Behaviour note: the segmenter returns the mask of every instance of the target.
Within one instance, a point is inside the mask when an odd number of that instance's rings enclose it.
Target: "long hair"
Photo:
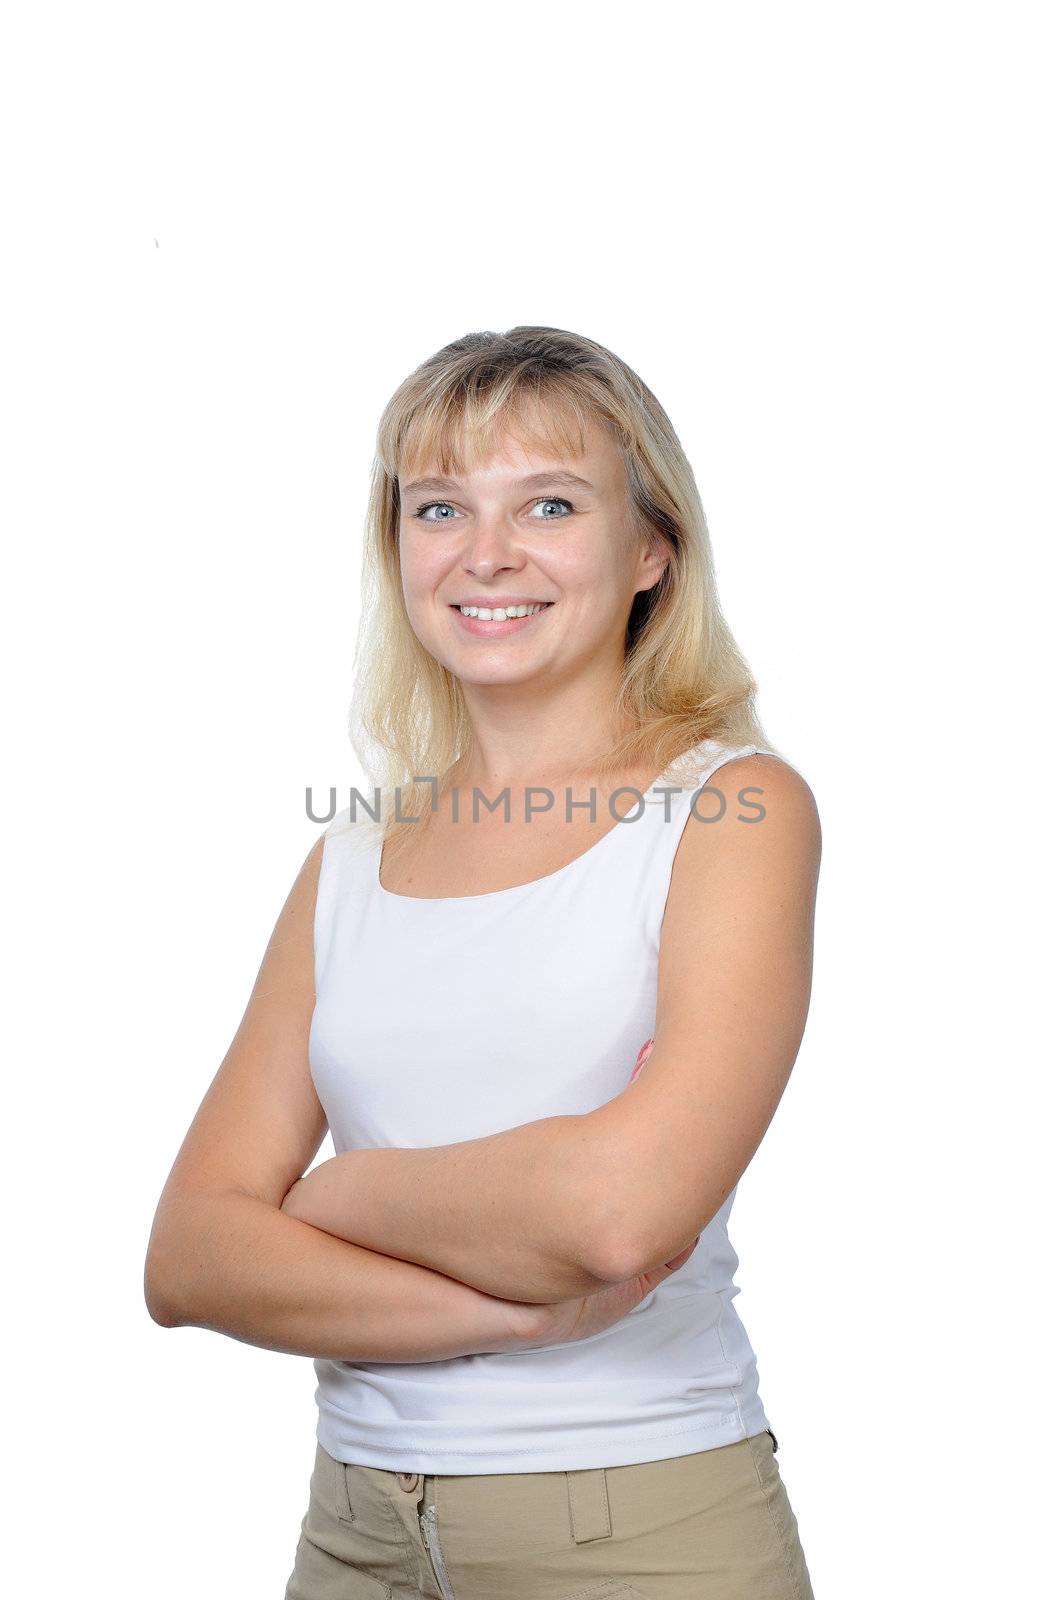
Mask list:
[[[418,826],[392,826],[398,810],[422,824],[431,810],[432,788],[414,777],[443,776],[468,753],[471,727],[460,681],[422,646],[409,623],[401,586],[399,559],[400,474],[431,472],[461,476],[490,455],[498,440],[507,435],[558,459],[583,454],[585,421],[590,417],[610,431],[625,461],[633,530],[667,553],[667,565],[657,584],[633,597],[615,706],[620,735],[594,768],[603,777],[646,762],[675,782],[684,782],[682,758],[704,740],[772,749],[754,709],[757,685],[722,615],[705,515],[691,466],[659,401],[631,367],[602,345],[575,333],[549,327],[519,326],[502,333],[478,331],[457,339],[420,364],[391,395],[379,423],[365,531],[362,595],[349,730],[354,751],[382,797],[386,832],[411,838]]]

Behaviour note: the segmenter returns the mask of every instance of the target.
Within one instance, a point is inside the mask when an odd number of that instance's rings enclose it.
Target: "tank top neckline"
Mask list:
[[[676,757],[656,776],[624,815],[577,857],[550,873],[517,885],[473,895],[427,897],[402,895],[386,889],[380,881],[385,828],[380,828],[380,837],[371,857],[371,876],[374,891],[378,898],[413,905],[459,905],[466,902],[481,903],[536,888],[541,885],[554,882],[583,863],[621,829],[641,802],[654,804],[653,791],[673,764],[691,754],[689,749]],[[690,749],[719,742],[710,739],[701,741]]]

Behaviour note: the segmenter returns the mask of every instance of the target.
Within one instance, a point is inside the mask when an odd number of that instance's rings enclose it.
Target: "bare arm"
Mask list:
[[[294,1354],[358,1362],[413,1363],[523,1347],[522,1338],[531,1335],[534,1309],[507,1303],[423,1267],[363,1250],[282,1213],[273,1204],[239,1190],[185,1196],[180,1203],[181,1216],[169,1218],[170,1239],[187,1238],[185,1282],[159,1257],[150,1254],[144,1292],[152,1317],[163,1326],[201,1326],[267,1349]]]
[[[417,1361],[512,1347],[513,1319],[522,1332],[530,1307],[506,1305],[468,1284],[453,1282],[428,1267],[354,1246],[280,1211],[283,1199],[320,1147],[328,1125],[309,1072],[308,1037],[314,1004],[313,919],[323,842],[319,839],[306,858],[278,917],[240,1026],[188,1130],[159,1200],[148,1244],[143,1283],[148,1311],[161,1326],[200,1325],[267,1348],[351,1360]]]
[[[553,1116],[475,1140],[427,1148],[373,1148],[348,1151],[320,1164],[296,1183],[281,1204],[284,1212],[341,1238],[434,1269],[490,1295],[525,1302],[548,1303],[596,1292],[618,1277],[597,1269],[597,1261],[615,1259],[604,1247],[596,1221],[607,1185],[622,1182],[621,1173],[606,1171],[587,1116]]]
[[[638,1080],[593,1114],[597,1139],[622,1167],[628,1181],[611,1192],[616,1208],[612,1236],[628,1239],[628,1254],[617,1258],[622,1270],[635,1272],[704,1227],[735,1187],[763,1138],[785,1089],[802,1040],[812,984],[814,915],[822,842],[816,800],[801,775],[769,755],[750,755],[726,763],[711,780],[727,801],[726,819],[717,827],[688,827],[677,852],[661,938],[655,1042]],[[752,786],[765,813],[753,824],[737,820],[743,787]]]

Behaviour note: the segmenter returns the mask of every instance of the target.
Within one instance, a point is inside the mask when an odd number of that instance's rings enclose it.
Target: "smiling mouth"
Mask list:
[[[541,609],[545,609],[554,604],[554,602],[537,601],[527,603],[536,605]],[[489,610],[500,609],[506,611],[508,607],[492,607],[485,603],[476,609]],[[462,612],[463,608],[460,603],[450,603],[450,608]],[[508,618],[502,620],[513,620]]]

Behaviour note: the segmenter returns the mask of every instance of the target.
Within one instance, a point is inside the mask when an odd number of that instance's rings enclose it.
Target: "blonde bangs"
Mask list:
[[[564,387],[529,372],[504,373],[496,371],[483,374],[479,383],[469,383],[459,373],[443,392],[434,394],[397,421],[393,440],[383,441],[382,463],[394,478],[437,472],[446,476],[466,476],[491,458],[506,441],[515,441],[527,451],[562,461],[581,457],[586,450],[586,414],[577,397]]]

